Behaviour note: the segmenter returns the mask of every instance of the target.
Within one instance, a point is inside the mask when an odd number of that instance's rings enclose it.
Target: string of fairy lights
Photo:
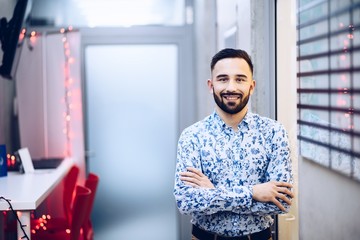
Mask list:
[[[64,82],[65,87],[64,90],[64,102],[66,107],[64,113],[65,127],[63,131],[66,136],[66,147],[65,145],[66,152],[65,156],[71,156],[71,127],[70,123],[71,119],[71,111],[72,107],[71,98],[72,94],[71,87],[73,83],[73,78],[72,80],[70,69],[70,65],[74,63],[74,59],[71,55],[70,46],[70,42],[69,44],[67,33],[73,30],[71,26],[67,29],[63,28],[59,31],[63,34],[62,42],[63,42],[64,55],[65,59],[64,64],[64,77],[65,75]]]
[[[71,98],[72,96],[72,89],[74,80],[71,74],[71,65],[75,62],[75,58],[72,56],[71,51],[68,33],[73,31],[73,27],[69,26],[68,28],[61,28],[60,30],[53,32],[46,32],[46,34],[63,34],[61,39],[63,47],[64,59],[64,94],[63,99],[60,100],[65,106],[63,114],[63,129],[62,131],[66,138],[66,142],[64,148],[64,156],[68,157],[72,155],[71,148],[71,139],[73,136],[71,129],[71,111],[74,105]],[[44,34],[43,33],[32,31],[28,34],[26,29],[22,29],[22,30],[19,36],[19,45],[26,44],[29,50],[33,50],[33,49],[38,37]],[[9,169],[16,168],[16,163],[17,164],[15,155],[7,154],[7,164]]]
[[[63,129],[63,133],[65,134],[66,138],[65,148],[64,155],[68,157],[71,156],[71,140],[72,136],[71,125],[71,109],[73,108],[73,104],[71,100],[72,94],[72,88],[74,81],[71,74],[71,65],[75,62],[75,58],[71,54],[70,44],[69,40],[68,33],[73,31],[73,27],[71,26],[66,28],[62,28],[58,31],[52,32],[45,32],[48,34],[58,33],[62,34],[62,41],[64,56],[64,96],[61,102],[65,105],[65,109],[63,113],[64,124]],[[43,34],[35,31],[31,31],[28,35],[26,29],[23,29],[20,34],[19,39],[19,44],[26,44],[31,51],[33,49],[33,45],[36,41],[37,37]]]

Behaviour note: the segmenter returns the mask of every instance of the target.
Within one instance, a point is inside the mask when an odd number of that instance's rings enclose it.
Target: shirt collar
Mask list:
[[[238,125],[239,130],[243,124],[247,129],[250,129],[251,124],[253,121],[253,116],[254,114],[248,111],[241,122]],[[215,110],[212,115],[213,119],[214,119],[215,123],[219,128],[220,129],[224,130],[225,128],[229,128],[228,127],[226,124],[216,111],[217,110]]]
[[[254,114],[248,111],[241,122],[240,121],[239,128],[241,125],[243,121],[244,125],[248,128],[246,129],[250,129],[250,127],[253,121],[253,116]]]

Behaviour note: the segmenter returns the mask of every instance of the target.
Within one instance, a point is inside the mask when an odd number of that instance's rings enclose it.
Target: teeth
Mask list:
[[[239,96],[225,96],[226,99],[230,100],[234,100],[239,99]]]

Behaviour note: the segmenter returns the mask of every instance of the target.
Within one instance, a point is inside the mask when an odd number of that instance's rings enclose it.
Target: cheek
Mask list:
[[[212,94],[214,94],[220,97],[220,95],[222,91],[219,89],[214,88],[212,92]]]
[[[223,86],[219,85],[213,85],[212,90],[212,92],[216,92],[214,93],[219,94],[224,91],[224,90]]]
[[[249,85],[251,86],[248,85],[247,86],[243,86],[240,88],[239,88],[241,91],[242,92],[247,95],[247,94],[251,95],[253,92],[253,86]]]

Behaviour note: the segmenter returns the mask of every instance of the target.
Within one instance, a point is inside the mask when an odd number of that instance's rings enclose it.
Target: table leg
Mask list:
[[[31,235],[30,228],[31,228],[30,223],[30,211],[19,211],[17,212],[19,219],[24,227],[23,228],[27,236],[31,239]],[[22,239],[20,238],[24,236],[24,234],[19,223],[17,223],[17,233],[18,239]]]

